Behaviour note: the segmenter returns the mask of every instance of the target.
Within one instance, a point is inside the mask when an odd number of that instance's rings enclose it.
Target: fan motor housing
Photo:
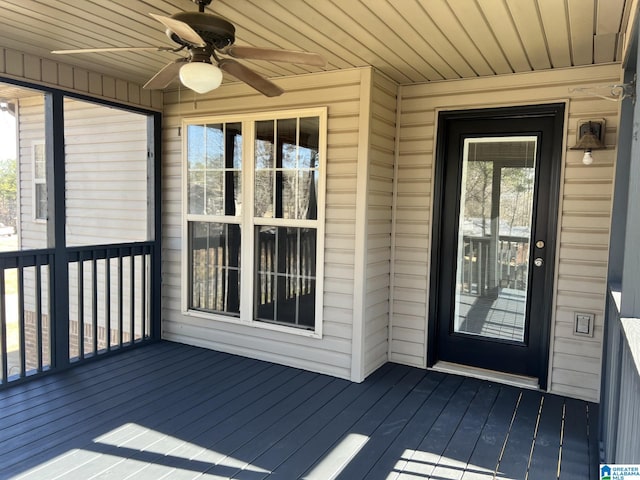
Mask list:
[[[221,17],[207,13],[195,12],[180,12],[173,15],[171,18],[181,21],[189,25],[207,44],[212,45],[216,48],[221,49],[233,44],[235,40],[235,27],[229,22]]]

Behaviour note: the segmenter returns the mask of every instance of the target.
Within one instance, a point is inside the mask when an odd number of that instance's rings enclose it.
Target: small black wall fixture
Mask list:
[[[593,164],[592,150],[605,149],[604,139],[605,121],[603,118],[602,120],[582,120],[578,121],[577,132],[577,141],[576,145],[570,148],[573,150],[584,150],[584,155],[582,159],[583,164],[588,165]]]

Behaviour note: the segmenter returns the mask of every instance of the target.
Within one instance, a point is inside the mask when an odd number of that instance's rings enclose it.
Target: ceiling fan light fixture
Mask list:
[[[191,62],[181,66],[179,73],[180,80],[184,86],[198,93],[203,94],[218,88],[222,84],[223,75],[222,71],[216,66],[211,63],[205,62]]]

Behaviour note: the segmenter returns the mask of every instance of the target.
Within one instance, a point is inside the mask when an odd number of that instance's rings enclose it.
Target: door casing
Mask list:
[[[443,217],[453,213],[443,211],[445,193],[444,189],[446,165],[449,155],[446,146],[452,123],[458,120],[478,120],[532,118],[545,118],[553,122],[553,134],[550,167],[550,183],[547,187],[547,204],[545,208],[549,213],[546,223],[547,239],[547,267],[544,273],[544,282],[545,286],[543,316],[539,340],[540,344],[537,367],[539,372],[538,382],[541,389],[547,389],[547,382],[555,269],[556,246],[561,167],[563,158],[564,118],[566,105],[562,103],[537,105],[493,108],[472,110],[440,111],[438,118],[438,126],[433,187],[434,188],[431,249],[427,357],[427,367],[433,366],[438,360],[438,322],[450,320],[438,318],[439,302],[442,288],[451,289],[450,285],[440,285],[439,281],[444,260],[441,258],[443,225]]]

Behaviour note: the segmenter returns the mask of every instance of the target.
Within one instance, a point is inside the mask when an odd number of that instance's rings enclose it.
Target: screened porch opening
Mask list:
[[[158,270],[156,216],[155,114],[69,95],[59,91],[38,89],[10,83],[0,83],[2,138],[0,145],[0,222],[3,228],[0,232],[0,387],[109,352],[151,340],[154,336],[154,286]]]

